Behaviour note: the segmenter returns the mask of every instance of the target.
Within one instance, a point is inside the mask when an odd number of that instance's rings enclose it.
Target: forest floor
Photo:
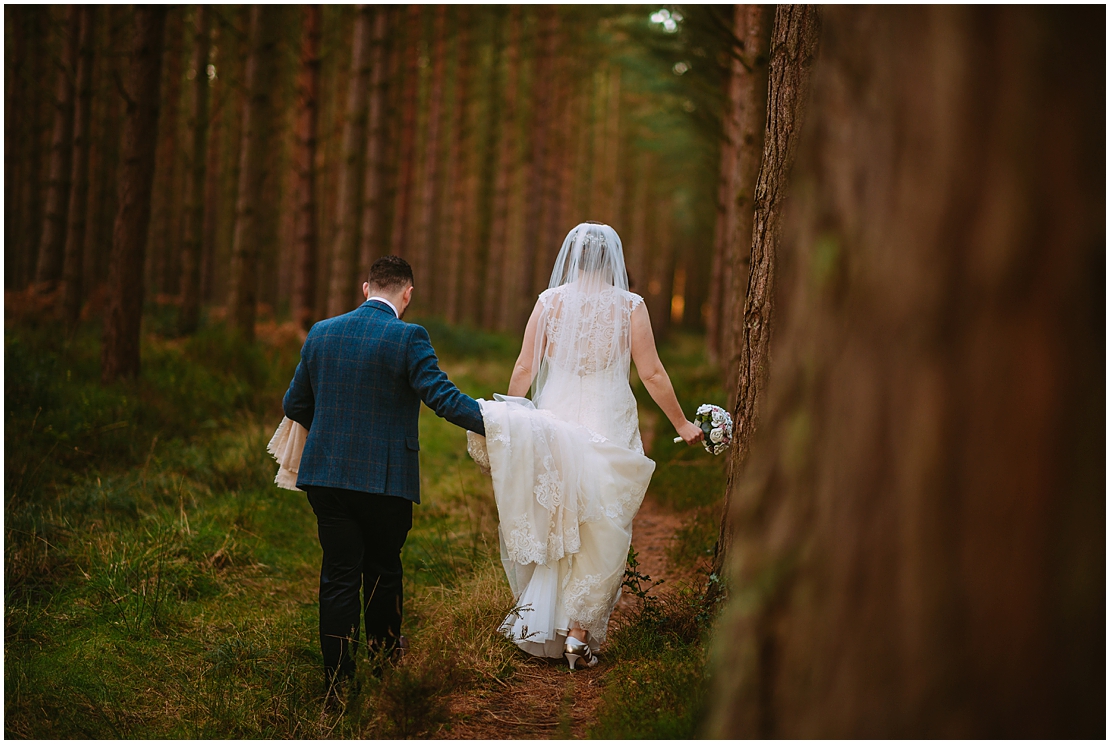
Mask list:
[[[404,551],[406,631],[414,648],[406,663],[377,679],[360,664],[361,689],[336,706],[324,703],[316,628],[319,549],[312,512],[302,495],[276,489],[265,444],[280,418],[280,398],[295,365],[300,342],[291,327],[263,324],[259,343],[246,347],[214,325],[189,340],[171,337],[172,316],[156,314],[145,322],[142,377],[104,389],[97,381],[98,338],[92,326],[67,337],[51,325],[11,312],[5,336],[5,734],[22,738],[679,738],[696,736],[705,680],[704,617],[698,617],[702,569],[715,536],[715,501],[723,484],[723,463],[700,450],[673,445],[657,411],[637,383],[644,440],[658,468],[635,524],[630,575],[651,575],[621,598],[597,668],[571,672],[563,660],[533,659],[495,632],[513,603],[497,555],[496,514],[489,482],[466,457],[462,433],[425,409],[421,419],[422,498]],[[445,326],[427,323],[444,368],[468,394],[487,398],[506,384],[518,340]],[[686,408],[721,398],[715,375],[701,359],[700,338],[681,336],[660,350]]]

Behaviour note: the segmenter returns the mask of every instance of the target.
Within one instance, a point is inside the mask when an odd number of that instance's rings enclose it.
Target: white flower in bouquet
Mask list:
[[[715,445],[723,441],[724,435],[722,429],[718,428],[714,428],[710,434],[710,439]]]

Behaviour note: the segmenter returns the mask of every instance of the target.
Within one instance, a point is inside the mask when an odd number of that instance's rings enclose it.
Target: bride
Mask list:
[[[685,418],[668,376],[659,359],[644,298],[629,291],[620,238],[610,226],[587,221],[569,231],[556,261],[548,289],[540,294],[527,325],[506,396],[494,395],[495,401],[479,400],[487,437],[468,433],[468,450],[481,467],[491,472],[499,518],[501,557],[517,605],[500,629],[529,654],[556,658],[564,654],[573,670],[578,660],[594,667],[612,609],[618,599],[631,538],[631,527],[656,465],[644,455],[638,424],[636,402],[629,384],[630,359],[634,361],[646,389],[688,445],[701,441],[703,431]],[[531,387],[531,400],[522,397]]]

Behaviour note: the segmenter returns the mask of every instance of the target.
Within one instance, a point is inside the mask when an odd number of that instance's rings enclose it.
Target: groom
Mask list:
[[[390,255],[376,260],[363,287],[367,301],[354,311],[316,323],[308,333],[295,374],[283,402],[285,415],[308,429],[296,486],[305,491],[316,515],[323,554],[320,582],[320,636],[328,688],[354,673],[354,652],[359,636],[362,607],[371,653],[391,653],[401,640],[402,596],[401,550],[412,524],[412,505],[419,502],[418,418],[421,400],[442,417],[463,428],[484,434],[483,420],[477,402],[459,391],[440,369],[426,329],[401,321],[413,293],[413,274],[408,262]]]

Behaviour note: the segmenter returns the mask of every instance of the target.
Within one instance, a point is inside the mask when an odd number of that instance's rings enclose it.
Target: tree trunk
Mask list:
[[[172,292],[169,280],[178,250],[178,236],[177,229],[181,205],[181,192],[178,184],[179,166],[179,132],[184,24],[182,5],[169,8],[165,37],[164,101],[160,118],[160,145],[156,154],[155,195],[152,211],[152,231],[147,260],[147,285],[154,296]]]
[[[733,267],[728,260],[728,238],[732,231],[736,206],[734,198],[738,167],[737,152],[738,138],[744,103],[743,94],[746,71],[743,49],[735,47],[745,42],[749,6],[737,3],[733,8],[731,33],[734,39],[730,45],[729,73],[727,77],[726,109],[722,118],[722,139],[720,145],[720,158],[721,166],[718,185],[717,218],[715,224],[709,295],[709,311],[707,321],[707,353],[711,363],[724,365],[727,355],[724,345],[727,324],[725,307],[732,282]]]
[[[758,422],[759,408],[769,369],[769,352],[773,318],[775,265],[790,174],[796,156],[799,134],[804,122],[819,32],[819,18],[816,6],[785,6],[777,6],[771,41],[767,122],[761,166],[756,184],[750,269],[743,315],[743,331],[739,339],[740,355],[734,411],[734,438],[729,454],[729,470],[725,501],[712,572],[719,576],[729,553],[732,531],[730,497],[734,483],[742,472]],[[710,599],[714,597],[718,584],[711,584]]]
[[[269,72],[276,45],[270,14],[261,6],[250,6],[251,51],[247,62],[245,86],[248,98],[243,108],[241,148],[228,306],[228,316],[245,341],[254,341],[255,321],[257,311],[260,203],[268,165],[271,118],[271,84]]]
[[[1105,9],[1038,7],[830,7],[826,10],[812,108],[795,178],[797,198],[777,283],[781,298],[764,423],[735,496],[736,552],[731,561],[736,598],[719,625],[717,675],[709,736],[728,738],[1105,738],[1105,728],[1105,102]]]
[[[117,207],[118,170],[120,154],[120,134],[124,117],[122,96],[118,92],[116,81],[123,73],[123,60],[119,54],[102,55],[94,76],[89,161],[89,197],[83,262],[84,267],[83,292],[93,305],[92,309],[98,315],[103,313],[104,288],[113,239],[112,235]],[[119,21],[130,10],[122,6],[106,6],[97,25],[99,32],[98,49],[118,49],[124,47],[124,25]]]
[[[69,200],[68,224],[64,247],[62,305],[63,321],[70,327],[75,325],[79,316],[83,297],[82,293],[83,265],[88,210],[90,123],[94,53],[96,6],[84,5],[79,7],[79,51],[76,73],[76,102],[74,115],[71,190]]]
[[[43,225],[39,248],[36,272],[36,281],[41,292],[50,292],[56,289],[61,276],[67,228],[72,170],[74,108],[74,84],[79,32],[79,13],[76,5],[67,6],[62,56],[58,67],[55,91],[55,106],[48,182]]]
[[[23,181],[21,168],[26,141],[23,137],[23,123],[27,118],[23,111],[28,102],[25,82],[28,54],[29,31],[26,12],[21,8],[9,5],[4,8],[6,29],[11,33],[12,42],[5,50],[10,52],[5,73],[5,157],[4,161],[5,205],[5,290],[17,287],[20,260],[25,248],[20,242],[17,206],[19,202],[19,189]]]
[[[446,62],[446,5],[436,5],[434,12],[431,54],[432,72],[429,88],[427,133],[424,146],[424,170],[421,181],[420,212],[411,252],[414,258],[413,267],[415,278],[425,290],[419,306],[429,310],[435,305],[437,293],[437,272],[432,269],[437,246],[433,222],[438,204],[437,196],[439,185],[438,172],[440,161],[440,136],[443,93]]]
[[[200,296],[202,302],[211,303],[215,296],[215,273],[220,227],[221,188],[224,174],[221,165],[224,161],[225,124],[222,109],[231,107],[229,91],[217,79],[207,147],[206,179],[204,197],[205,203],[200,264]],[[219,42],[219,26],[214,28],[213,43]]]
[[[762,160],[767,109],[769,48],[775,10],[772,5],[738,5],[735,33],[742,44],[733,73],[738,82],[735,117],[733,154],[735,160],[728,198],[729,214],[725,224],[723,263],[729,270],[722,272],[722,294],[720,306],[720,353],[725,373],[725,389],[729,396],[728,405],[731,410],[735,405],[736,386],[740,360],[740,339],[743,333],[743,310],[750,261],[754,210],[753,195]]]
[[[336,232],[332,247],[330,282],[328,297],[328,316],[335,316],[351,310],[352,287],[356,283],[354,255],[359,242],[360,213],[364,155],[363,149],[366,143],[368,90],[370,86],[371,62],[371,42],[374,8],[369,5],[359,5],[353,33],[351,72],[349,76],[336,207]]]
[[[662,190],[655,190],[653,202],[655,206],[650,243],[650,274],[644,299],[650,313],[652,329],[657,340],[665,340],[670,334],[675,268],[675,251],[673,230],[674,212],[674,198],[669,189],[669,184],[662,184]]]
[[[504,292],[505,248],[507,241],[508,209],[508,186],[514,161],[513,153],[516,143],[516,90],[519,42],[521,35],[521,7],[513,6],[508,8],[508,23],[503,61],[504,67],[504,103],[496,123],[497,127],[496,162],[493,175],[493,206],[490,218],[490,242],[486,251],[485,280],[485,300],[482,304],[482,325],[488,329],[498,329],[501,306],[501,296]],[[491,93],[498,96],[502,91],[495,88]]]
[[[469,114],[471,110],[471,64],[470,47],[472,40],[470,28],[474,13],[466,6],[455,6],[455,69],[453,85],[452,125],[446,179],[450,189],[450,217],[448,221],[444,255],[444,277],[443,304],[441,310],[449,323],[454,324],[459,320],[463,243],[466,233],[465,227],[469,216],[467,198],[471,173],[467,166],[472,160],[471,144],[473,127]]]
[[[401,108],[401,130],[399,134],[398,167],[392,229],[390,238],[391,254],[405,257],[410,245],[407,234],[413,186],[413,181],[419,77],[419,42],[421,35],[421,7],[417,5],[408,5],[405,35],[408,44],[404,51],[405,69],[403,76],[403,90]]]
[[[193,334],[199,325],[201,251],[203,236],[209,112],[209,82],[207,72],[210,44],[210,8],[199,4],[195,9],[192,69],[194,74],[191,119],[192,146],[185,198],[185,222],[182,249],[182,303],[179,329],[182,334]]]
[[[384,148],[385,144],[386,64],[386,49],[389,12],[381,5],[375,10],[371,63],[371,77],[366,149],[366,159],[361,218],[358,282],[356,301],[361,295],[361,283],[365,280],[374,261],[383,254],[382,236],[383,216],[383,186],[385,174]]]
[[[293,320],[301,329],[308,330],[315,320],[315,300],[318,236],[316,220],[316,155],[318,116],[318,104],[321,64],[320,53],[322,5],[304,5],[301,64],[297,82],[298,104],[296,132],[297,154],[297,203],[295,267],[293,298]]]
[[[549,196],[551,175],[549,160],[550,140],[552,125],[551,111],[548,107],[554,82],[553,75],[559,40],[559,10],[553,6],[540,6],[538,10],[538,48],[532,73],[531,150],[523,244],[523,258],[519,282],[520,290],[520,311],[513,325],[523,328],[535,303],[540,283],[537,273],[539,259],[545,256],[545,213],[551,206]]]
[[[134,42],[128,65],[126,88],[127,112],[123,127],[118,203],[108,281],[108,303],[105,315],[102,345],[102,380],[106,385],[122,377],[136,377],[140,370],[140,332],[143,297],[143,267],[149,227],[159,113],[163,41],[167,10],[165,6],[137,6],[134,11]]]
[[[493,195],[484,287],[483,327],[501,330],[501,295],[509,289],[505,285],[507,278],[504,274],[507,256],[509,188],[513,163],[513,151],[516,141],[516,93],[518,78],[520,22],[520,6],[509,6],[506,42],[503,61],[503,84],[490,93],[494,96],[504,95],[503,104],[499,114],[495,169],[493,175]]]
[[[464,239],[460,317],[465,322],[480,326],[483,321],[483,306],[486,296],[483,281],[485,276],[486,254],[490,242],[498,150],[496,144],[501,121],[501,98],[498,92],[503,53],[503,10],[497,6],[486,12],[486,22],[492,47],[485,75],[485,96],[475,95],[482,102],[479,119],[484,119],[484,128],[475,139],[478,144],[475,150],[470,180],[468,232]]]

